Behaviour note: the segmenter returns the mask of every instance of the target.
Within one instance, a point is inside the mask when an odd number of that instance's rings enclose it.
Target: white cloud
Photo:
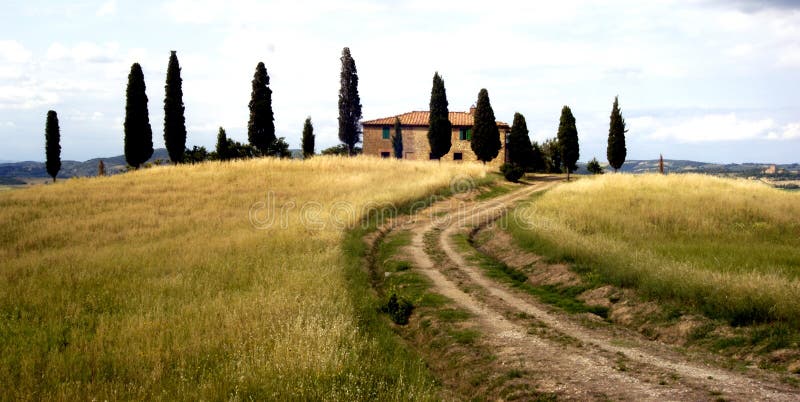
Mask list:
[[[726,51],[726,55],[727,54],[731,56],[740,58],[749,56],[753,53],[754,49],[753,45],[749,43],[740,43],[742,44],[737,44]]]
[[[773,140],[787,140],[796,139],[800,138],[800,122],[796,123],[791,123],[784,126],[779,131],[775,132],[770,132],[767,134],[767,138]]]
[[[680,121],[673,121],[666,123],[652,117],[644,117],[629,120],[629,126],[631,130],[650,132],[649,138],[655,140],[662,140],[675,141],[679,143],[695,143],[721,141],[738,141],[762,139],[768,139],[772,140],[797,138],[800,128],[795,124],[789,124],[780,131],[774,131],[776,125],[772,118],[756,120],[739,119],[734,112],[729,114],[711,114]]]
[[[164,9],[177,23],[185,23],[204,24],[213,22],[224,15],[225,7],[225,2],[217,0],[177,0],[164,4]]]
[[[792,46],[788,46],[782,49],[781,50],[778,55],[777,65],[781,67],[800,67],[800,46],[794,45]]]
[[[104,2],[96,12],[96,16],[100,17],[111,16],[115,15],[117,11],[117,0],[110,0],[105,2]]]
[[[30,109],[38,107],[52,105],[60,101],[60,96],[54,92],[42,90],[35,82],[29,82],[22,85],[10,86],[4,86],[0,85],[0,109],[21,110]]]
[[[16,40],[0,40],[0,60],[4,63],[23,63],[28,62],[31,58],[32,53]]]
[[[114,42],[109,42],[102,44],[83,41],[71,47],[66,46],[58,42],[53,43],[46,52],[46,59],[52,61],[60,61],[69,60],[78,63],[109,63],[120,60],[120,47],[118,43]]]

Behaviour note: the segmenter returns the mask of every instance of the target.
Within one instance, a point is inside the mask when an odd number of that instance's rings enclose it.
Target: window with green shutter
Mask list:
[[[471,128],[465,128],[463,127],[459,129],[459,140],[471,140],[471,136],[472,132]]]
[[[382,134],[382,138],[385,139],[390,139],[390,127],[386,126],[388,127],[383,127]]]

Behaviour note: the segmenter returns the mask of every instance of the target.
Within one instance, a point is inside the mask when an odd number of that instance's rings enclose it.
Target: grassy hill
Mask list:
[[[447,187],[453,175],[484,176],[484,167],[474,164],[454,164],[334,157],[301,161],[266,159],[184,166],[161,166],[109,177],[75,179],[50,185],[0,193],[0,343],[0,399],[97,399],[266,400],[297,399],[362,400],[431,399],[433,384],[421,362],[407,354],[375,317],[376,305],[359,261],[343,253],[342,242],[346,230],[356,225],[367,205],[403,205]]]
[[[88,177],[96,176],[98,172],[98,164],[101,159],[105,163],[106,174],[111,175],[121,173],[126,171],[127,162],[124,155],[117,155],[117,156],[94,158],[82,162],[78,161],[66,160],[62,161],[62,166],[57,178]],[[25,184],[24,179],[39,178],[49,178],[44,162],[29,161],[4,163],[0,160],[0,184],[4,184],[1,180],[14,180],[23,182],[13,184]],[[169,156],[165,148],[156,149],[147,163],[155,163],[169,161]],[[293,158],[298,159],[302,158],[302,151],[297,149],[290,149]]]
[[[697,175],[607,175],[583,179],[553,189],[518,212],[521,217],[511,229],[516,239],[529,248],[552,258],[570,261],[598,275],[605,281],[624,287],[632,287],[655,299],[677,301],[715,318],[724,319],[735,325],[764,322],[781,323],[795,329],[800,328],[800,206],[800,194],[778,190],[759,182]]]

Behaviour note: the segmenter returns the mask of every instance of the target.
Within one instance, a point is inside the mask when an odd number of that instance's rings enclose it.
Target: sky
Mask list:
[[[155,147],[163,147],[163,102],[166,71],[171,50],[176,50],[182,70],[188,145],[214,146],[218,127],[225,127],[229,137],[245,143],[251,83],[256,65],[263,60],[270,76],[277,135],[285,137],[291,148],[299,148],[304,119],[311,116],[318,150],[338,144],[337,108],[342,49],[349,46],[357,66],[364,121],[416,110],[427,110],[434,71],[443,75],[450,111],[468,111],[481,88],[487,89],[497,119],[511,124],[515,111],[525,115],[532,140],[541,141],[556,135],[561,107],[569,105],[577,121],[581,161],[605,160],[610,110],[616,95],[627,123],[628,159],[684,159],[722,163],[761,162],[800,163],[800,2],[763,0],[605,1],[410,0],[262,1],[251,0],[93,1],[4,0],[0,24],[0,160],[44,160],[44,130],[47,110],[58,111],[63,161],[123,154],[123,127],[127,76],[134,61],[140,63],[144,71]]]

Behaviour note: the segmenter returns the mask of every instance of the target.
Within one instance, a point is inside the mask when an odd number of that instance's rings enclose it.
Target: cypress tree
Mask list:
[[[473,133],[471,143],[471,148],[479,160],[485,163],[497,157],[502,145],[499,135],[499,130],[496,123],[495,115],[491,106],[487,89],[481,89],[479,93],[474,119]]]
[[[258,62],[252,83],[251,99],[249,103],[250,116],[248,126],[248,139],[251,145],[258,149],[264,155],[268,155],[270,149],[276,140],[274,121],[271,98],[272,92],[269,86],[269,77],[265,66],[263,62]]]
[[[61,167],[61,163],[60,154],[61,150],[60,143],[60,131],[57,113],[52,110],[47,112],[45,133],[46,169],[49,175],[53,178],[53,182],[56,182],[56,177]]]
[[[231,155],[230,144],[225,131],[223,127],[220,127],[218,132],[216,148],[216,152],[219,160],[223,160],[223,161],[231,159]]]
[[[182,88],[181,69],[176,55],[176,51],[171,51],[166,78],[164,106],[164,141],[171,161],[176,164],[182,163],[185,154],[186,140],[187,135],[186,131]]]
[[[395,117],[395,122],[394,129],[395,133],[392,137],[392,144],[395,156],[398,160],[403,158],[403,141],[401,123],[399,117]]]
[[[360,123],[362,116],[362,108],[358,91],[358,78],[355,63],[351,55],[349,48],[345,46],[340,59],[342,64],[340,77],[339,108],[339,138],[342,143],[346,145],[348,152],[351,156],[356,154],[356,144],[360,142],[360,136],[361,132]]]
[[[315,136],[313,133],[313,127],[310,115],[305,121],[303,130],[302,135],[302,149],[304,158],[309,158],[315,154],[314,147],[315,149]]]
[[[98,176],[105,176],[106,172],[105,171],[105,165],[103,160],[100,160],[98,163]]]
[[[579,149],[578,136],[575,119],[572,114],[571,110],[568,106],[564,106],[562,110],[559,127],[557,135],[561,153],[561,161],[564,169],[567,173],[567,181],[569,181],[570,173],[578,169],[576,164],[579,158]]]
[[[133,63],[128,79],[128,84],[126,92],[126,115],[124,124],[125,142],[125,154],[126,162],[131,166],[137,169],[151,157],[153,153],[152,131],[149,121],[149,114],[147,106],[148,99],[146,95],[146,88],[142,69],[138,63]]]
[[[610,122],[607,151],[607,158],[610,165],[616,173],[621,168],[625,160],[627,151],[625,141],[626,126],[624,118],[621,115],[618,103],[618,97],[615,97],[612,110],[610,117]]]
[[[524,168],[529,168],[532,162],[533,150],[529,137],[529,131],[527,128],[526,121],[523,115],[519,113],[515,113],[511,131],[508,138],[507,150],[508,154],[508,161],[513,164],[518,165]]]
[[[427,135],[430,147],[430,157],[433,159],[438,159],[448,153],[451,147],[452,127],[449,117],[448,104],[444,83],[440,75],[436,72],[433,79],[430,102],[429,125],[429,129]]]

